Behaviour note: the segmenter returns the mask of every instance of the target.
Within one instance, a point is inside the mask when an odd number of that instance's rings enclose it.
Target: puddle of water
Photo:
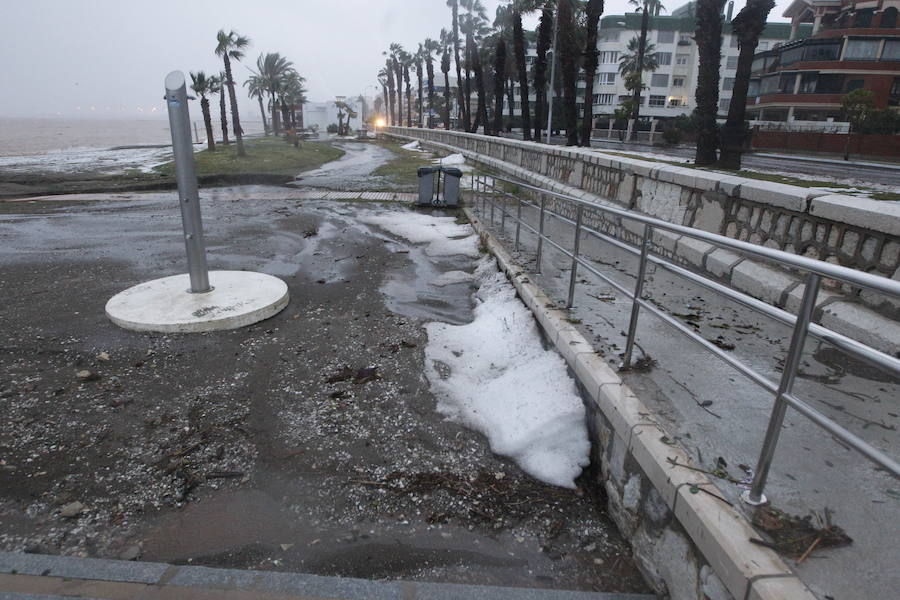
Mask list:
[[[334,145],[346,152],[340,159],[326,163],[320,168],[306,172],[296,178],[295,183],[305,186],[350,190],[354,189],[371,188],[373,180],[380,180],[380,177],[373,175],[373,171],[395,157],[392,152],[380,146],[369,143],[354,143],[338,143]]]

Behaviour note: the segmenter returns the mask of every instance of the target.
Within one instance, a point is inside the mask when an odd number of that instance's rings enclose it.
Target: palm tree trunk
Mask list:
[[[695,155],[695,164],[699,166],[714,164],[717,160],[718,130],[716,119],[718,108],[722,37],[722,11],[726,0],[698,0],[696,7],[697,25],[695,35],[698,48],[699,62],[695,100],[696,107],[695,114],[697,129],[697,139]]]
[[[422,69],[421,61],[416,64],[416,72],[418,88],[418,128],[423,128],[423,92]]]
[[[542,124],[546,121],[546,94],[547,82],[546,78],[547,62],[547,53],[552,42],[553,14],[550,8],[545,7],[542,12],[538,28],[537,53],[535,68],[534,82],[536,94],[536,99],[534,129],[534,140],[541,141]]]
[[[399,62],[395,58],[394,62],[396,74],[397,86],[397,111],[398,115],[397,123],[400,127],[403,125],[403,72],[402,67]]]
[[[273,129],[274,135],[280,135],[280,122],[278,116],[278,106],[276,93],[275,93],[274,89],[269,91],[270,95],[271,103],[271,118]]]
[[[409,69],[407,65],[404,69],[404,82],[406,86],[406,99],[407,121],[407,127],[412,127],[412,98],[410,80]]]
[[[230,60],[227,52],[223,55],[224,61],[226,78],[230,101],[232,120],[232,129],[237,142],[237,155],[242,157],[247,155],[244,148],[242,136],[243,132],[240,125],[239,114],[236,95],[232,76]]]
[[[207,137],[208,151],[215,151],[215,143],[210,112],[209,100],[205,97],[201,97],[200,103]]]
[[[459,31],[458,4],[457,0],[453,0],[451,7],[452,9],[452,25],[454,53],[457,82],[458,101],[459,103],[458,110],[462,117],[461,121],[464,129],[468,131],[470,123],[470,116],[467,112],[464,94],[460,60],[460,44]]]
[[[604,9],[604,0],[588,0],[586,7],[586,25],[587,31],[584,54],[585,90],[585,99],[581,130],[581,145],[586,148],[591,146],[591,135],[593,127],[593,91],[595,75],[598,63],[597,42],[597,34],[599,21]]]
[[[637,139],[637,124],[640,114],[640,104],[642,89],[642,75],[647,38],[649,20],[648,1],[644,0],[642,13],[641,30],[639,41],[636,69],[636,79],[638,83],[632,93],[632,113],[631,117],[634,122],[631,134],[631,140]]]
[[[265,111],[262,98],[262,91],[257,97],[264,127],[264,132],[265,136],[269,136],[269,127],[266,118]]]
[[[297,129],[303,130],[304,126],[304,100],[302,97],[298,103],[298,116],[296,124]]]
[[[450,121],[451,95],[449,77],[449,70],[443,71],[444,77],[444,100],[445,104],[444,109],[444,127],[448,132],[451,128]]]
[[[500,36],[496,45],[494,67],[495,107],[493,133],[497,136],[503,129],[503,115],[504,85],[506,81],[506,41]]]
[[[520,90],[521,120],[524,140],[531,140],[531,126],[529,100],[529,90],[526,57],[524,35],[520,11],[514,9],[513,18],[513,36],[515,59],[518,75],[518,79]],[[513,109],[513,101],[510,97],[510,108],[511,114]]]
[[[429,59],[426,64],[426,75],[428,79],[427,87],[428,89],[428,110],[427,127],[430,129],[434,128],[434,119],[433,115],[434,107],[434,72],[433,63],[430,58],[430,53],[429,55]]]
[[[465,91],[464,96],[466,121],[472,121],[471,95],[472,91],[471,86],[471,68],[474,64],[475,59],[472,55],[473,51],[472,47],[473,45],[471,34],[467,34],[467,38],[465,52]],[[470,131],[478,129],[476,124]]]
[[[506,85],[507,100],[508,106],[507,113],[510,119],[508,124],[506,130],[510,130],[515,119],[515,111],[514,106],[515,94],[514,89],[516,81],[513,77],[507,78]],[[529,126],[528,135],[528,139],[530,139],[530,128]]]
[[[467,49],[469,54],[472,58],[472,65],[474,73],[476,86],[477,106],[477,121],[471,132],[477,132],[478,123],[483,123],[485,135],[490,133],[490,125],[488,121],[485,89],[483,71],[479,50],[475,45],[473,38],[470,33],[467,37]]]
[[[557,14],[559,21],[558,42],[563,88],[563,113],[568,145],[575,146],[579,144],[577,125],[577,62],[579,50],[576,44],[574,15],[571,0],[559,0]]]
[[[223,137],[223,144],[226,145],[230,144],[228,137],[228,127],[225,96],[226,92],[223,82],[223,86],[220,91],[220,109],[221,125]]]
[[[740,169],[744,146],[748,136],[745,120],[747,95],[752,67],[753,57],[760,35],[765,27],[768,14],[775,5],[774,0],[749,0],[745,6],[732,21],[733,33],[738,36],[740,49],[733,90],[727,119],[722,134],[722,143],[718,165],[727,169]]]

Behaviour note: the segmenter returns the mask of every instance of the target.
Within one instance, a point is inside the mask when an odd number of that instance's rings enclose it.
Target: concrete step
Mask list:
[[[400,581],[375,581],[294,573],[222,569],[194,566],[177,566],[160,563],[82,558],[0,552],[0,600],[59,600],[75,598],[94,600],[167,600],[179,598],[230,600],[546,600],[650,600],[656,597],[640,594],[626,594]]]

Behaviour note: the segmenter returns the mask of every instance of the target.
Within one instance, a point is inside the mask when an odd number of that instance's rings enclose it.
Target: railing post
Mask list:
[[[507,198],[505,194],[503,194],[501,202],[502,202],[501,207],[501,233],[505,235],[505,224],[507,208]]]
[[[566,308],[570,308],[573,306],[575,285],[577,276],[577,260],[580,244],[580,235],[583,211],[583,206],[578,203],[575,227],[573,248],[571,269],[567,303]]]
[[[514,248],[517,253],[519,250],[520,235],[521,221],[521,208],[522,204],[521,195],[517,196],[517,212],[516,221],[515,244]]]
[[[536,262],[536,273],[541,273],[542,251],[544,232],[545,199],[545,195],[541,192],[540,197],[539,226],[539,229],[537,245]]]
[[[491,227],[493,228],[495,224],[495,202],[496,184],[496,180],[493,180],[491,186],[490,200],[491,208],[490,214],[491,216]]]
[[[798,313],[780,383],[776,396],[751,488],[743,492],[741,497],[744,502],[751,505],[760,505],[768,502],[763,492],[774,455],[787,407],[783,395],[791,393],[814,309],[820,283],[820,275],[810,272],[807,276],[800,310]]]
[[[633,350],[636,334],[640,304],[646,271],[647,257],[652,236],[652,229],[650,225],[646,224],[644,230],[644,234],[642,243],[639,267],[633,301],[625,352],[623,358],[622,369],[626,369],[630,367]]]

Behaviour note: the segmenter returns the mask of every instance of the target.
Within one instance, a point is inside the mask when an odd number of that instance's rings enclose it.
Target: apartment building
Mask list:
[[[658,70],[643,73],[643,81],[648,87],[641,96],[641,116],[657,118],[689,114],[694,110],[699,59],[694,34],[696,23],[693,1],[672,11],[670,15],[651,16],[648,39],[655,47]],[[599,64],[593,91],[593,111],[595,115],[611,114],[623,100],[631,98],[618,71],[620,58],[627,50],[628,41],[640,35],[641,13],[629,13],[624,15],[612,15],[601,18],[598,38]],[[719,115],[723,117],[727,115],[738,59],[738,42],[731,29],[732,1],[728,6],[723,29],[722,61],[720,67]],[[793,24],[769,22],[760,37],[759,50],[765,51],[790,40]],[[810,35],[812,25],[797,24],[795,34],[801,36]]]
[[[795,30],[807,23],[812,23],[813,31],[810,38],[789,42],[774,49],[757,53],[754,59],[753,73],[748,94],[748,116],[759,120],[776,121],[826,121],[840,119],[842,97],[856,89],[870,90],[878,108],[900,107],[900,28],[897,23],[900,0],[795,0],[783,14],[789,17]]]

